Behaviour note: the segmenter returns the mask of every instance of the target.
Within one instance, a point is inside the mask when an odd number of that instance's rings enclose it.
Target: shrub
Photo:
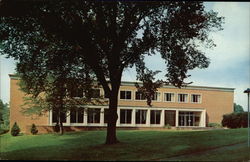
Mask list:
[[[242,112],[238,113],[234,113],[228,114],[223,115],[222,125],[223,127],[234,128],[242,128],[240,127],[246,128],[247,126],[247,121],[248,117],[246,116],[248,115],[247,112]]]
[[[217,123],[208,123],[208,127],[219,128],[223,127],[222,126],[221,124]]]
[[[56,124],[54,127],[54,131],[58,133],[60,130],[60,128],[59,124]]]
[[[38,131],[35,124],[32,124],[31,129],[31,133],[34,135],[38,133]]]
[[[171,129],[171,125],[169,124],[168,123],[165,127],[165,128],[170,129]]]
[[[20,129],[16,122],[15,122],[11,129],[11,134],[12,136],[16,136],[20,133]]]

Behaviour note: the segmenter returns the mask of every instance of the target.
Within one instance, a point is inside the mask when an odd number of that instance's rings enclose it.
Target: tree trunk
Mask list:
[[[60,128],[60,131],[59,131],[62,136],[64,133],[63,124],[62,120],[63,116],[60,110],[59,113],[59,120],[60,126],[59,124]]]
[[[63,124],[61,120],[60,122],[60,134],[63,135],[64,133]]]
[[[106,144],[114,144],[120,142],[117,140],[116,133],[116,122],[118,118],[117,112],[118,98],[119,87],[120,85],[119,83],[115,83],[119,85],[117,85],[113,87],[112,88],[109,99],[109,116],[107,129]]]

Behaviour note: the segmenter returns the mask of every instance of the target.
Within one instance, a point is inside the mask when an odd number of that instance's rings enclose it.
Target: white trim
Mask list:
[[[180,103],[189,103],[189,94],[187,93],[177,93],[177,102]],[[186,102],[180,102],[179,99],[179,94],[182,94],[187,95],[187,99]]]
[[[201,104],[202,102],[202,93],[191,93],[190,96],[190,103],[197,104]],[[200,102],[192,102],[192,95],[200,95]]]
[[[163,102],[172,103],[176,102],[176,93],[175,92],[163,92]],[[173,101],[167,101],[165,100],[165,94],[174,94],[174,96],[173,96]],[[172,97],[171,98],[172,99]],[[178,96],[177,96],[178,97]],[[177,98],[178,99],[178,98]]]
[[[133,90],[125,90],[121,89],[120,91],[119,89],[118,100],[125,101],[133,101]],[[129,91],[131,92],[131,99],[121,99],[120,96],[121,91],[126,91],[124,92]],[[125,92],[125,96],[126,98],[126,94]]]

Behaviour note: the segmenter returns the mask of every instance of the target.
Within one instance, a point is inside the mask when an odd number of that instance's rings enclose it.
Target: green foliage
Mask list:
[[[110,122],[108,122],[108,127],[115,127],[116,119],[117,99],[123,71],[127,68],[135,66],[138,74],[142,73],[141,69],[145,69],[145,56],[160,54],[166,65],[165,75],[166,81],[175,86],[181,87],[185,79],[189,77],[188,71],[197,68],[207,68],[210,62],[203,51],[198,48],[202,45],[207,48],[211,48],[215,46],[214,42],[209,37],[210,32],[222,30],[223,17],[218,17],[216,12],[204,10],[204,5],[202,2],[168,1],[148,1],[143,3],[134,1],[133,2],[117,1],[108,2],[102,1],[70,1],[66,0],[58,1],[50,1],[47,3],[38,3],[34,5],[30,5],[30,3],[8,3],[9,1],[3,0],[5,5],[0,5],[0,13],[14,15],[16,16],[4,16],[0,18],[0,40],[2,43],[2,49],[0,54],[5,54],[18,60],[17,67],[17,71],[20,75],[21,79],[25,82],[23,90],[35,98],[44,92],[46,94],[45,101],[50,103],[50,108],[58,111],[67,111],[64,102],[68,97],[67,92],[73,87],[89,89],[91,81],[95,79],[103,88],[110,101],[116,100],[113,102],[109,102],[110,112]],[[148,96],[148,104],[150,104],[151,92]],[[154,88],[154,86],[147,86],[146,91],[149,92],[148,88]],[[4,9],[3,6],[9,6],[8,10]],[[114,135],[110,136],[115,141]],[[140,79],[149,83],[148,80]]]
[[[37,134],[38,132],[38,131],[35,124],[32,124],[31,129],[32,130],[30,130],[33,135]]]
[[[59,124],[56,124],[53,128],[54,132],[57,132],[57,134],[60,130],[60,128]]]
[[[223,115],[222,125],[223,127],[234,128],[241,128],[241,127],[245,128],[247,127],[248,113],[246,112],[242,112],[240,113],[235,113],[227,114]]]
[[[7,103],[5,104],[3,103],[1,99],[0,100],[0,128],[7,129],[9,129],[9,108]]]
[[[242,106],[235,103],[234,104],[234,112],[244,112],[244,110]]]
[[[222,125],[218,123],[208,123],[208,127],[218,128],[222,128]]]
[[[16,122],[15,122],[11,129],[11,134],[12,136],[16,136],[20,133],[20,129]]]
[[[169,124],[168,123],[165,127],[165,128],[170,129],[171,129],[171,125]]]

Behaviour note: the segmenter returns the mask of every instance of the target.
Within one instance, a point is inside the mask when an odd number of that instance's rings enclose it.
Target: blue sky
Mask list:
[[[206,69],[195,69],[189,72],[192,76],[185,81],[187,82],[192,81],[194,85],[235,88],[234,102],[243,106],[246,111],[247,109],[247,95],[242,92],[247,88],[250,88],[250,2],[205,2],[206,10],[213,10],[219,13],[219,16],[224,16],[225,18],[224,31],[209,34],[217,46],[213,49],[204,49],[204,51],[211,61],[210,66]],[[14,73],[15,63],[13,59],[7,59],[0,55],[0,98],[5,102],[9,102],[9,79],[8,74]],[[166,67],[163,60],[158,55],[146,58],[146,63],[151,69],[164,71]],[[136,81],[135,72],[135,68],[124,70],[122,80],[127,81]],[[164,72],[158,74],[157,78],[164,79]]]

